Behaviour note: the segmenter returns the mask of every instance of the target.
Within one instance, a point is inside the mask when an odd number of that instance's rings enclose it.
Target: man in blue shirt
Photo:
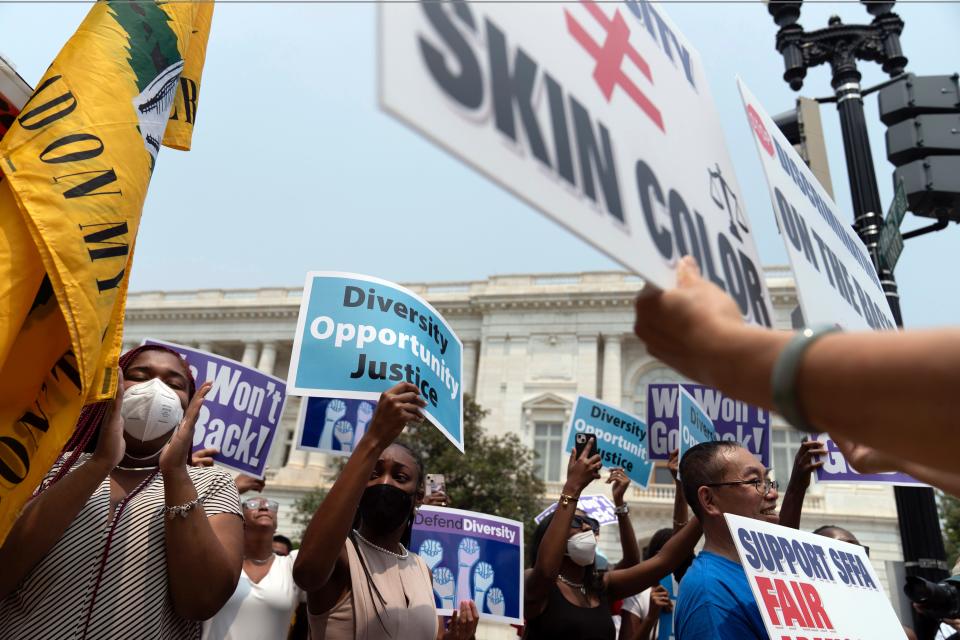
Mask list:
[[[704,528],[705,546],[681,581],[674,620],[676,640],[769,640],[761,615],[752,593],[724,517],[725,512],[778,524],[776,483],[767,480],[767,470],[752,453],[735,442],[721,441],[700,444],[689,450],[680,461],[680,478],[685,498]]]

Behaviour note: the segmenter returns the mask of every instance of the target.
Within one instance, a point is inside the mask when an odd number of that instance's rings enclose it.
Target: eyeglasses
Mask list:
[[[777,490],[779,486],[779,481],[767,479],[762,480],[758,479],[753,479],[749,480],[733,481],[727,482],[709,483],[702,486],[715,487],[752,484],[760,496],[766,496],[772,490]]]
[[[246,509],[255,510],[266,508],[272,512],[277,512],[280,504],[274,500],[262,498],[251,498],[244,501],[243,505]]]
[[[595,533],[599,533],[600,525],[596,519],[586,516],[574,515],[571,520],[571,528],[581,529],[584,524],[587,524]]]

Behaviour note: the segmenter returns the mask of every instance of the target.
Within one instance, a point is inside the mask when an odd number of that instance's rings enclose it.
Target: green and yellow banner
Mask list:
[[[111,397],[115,393],[126,291],[135,242],[145,196],[161,145],[184,149],[190,148],[203,63],[213,10],[213,2],[100,0],[46,72],[0,143],[0,438],[0,542],[73,431],[82,405]]]

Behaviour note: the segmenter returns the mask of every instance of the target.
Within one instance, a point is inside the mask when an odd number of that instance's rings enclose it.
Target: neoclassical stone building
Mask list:
[[[618,271],[559,274],[502,275],[479,281],[406,284],[440,310],[464,343],[464,387],[489,413],[484,426],[492,433],[515,432],[539,454],[539,470],[547,484],[544,505],[559,494],[566,457],[562,451],[562,437],[577,393],[601,398],[644,417],[647,383],[681,380],[678,374],[652,358],[633,333],[633,300],[642,284],[638,277]],[[130,293],[128,298],[125,341],[127,348],[149,337],[195,346],[228,356],[286,378],[301,295],[301,287]],[[862,485],[822,485],[812,484],[804,508],[803,527],[808,530],[827,523],[846,526],[870,547],[870,556],[883,582],[888,583],[888,561],[903,560],[893,495],[890,487]],[[292,446],[300,398],[291,397],[285,408],[283,433],[272,450],[265,494],[281,501],[280,531],[295,538],[299,533],[291,518],[293,500],[310,489],[331,482],[331,462],[325,455],[295,450]],[[649,488],[632,487],[628,494],[635,531],[641,538],[671,524],[674,487],[665,466],[657,468]],[[792,278],[787,268],[768,268],[765,274],[774,305],[776,326],[789,329],[797,301]],[[800,436],[775,418],[772,433],[773,472],[785,487]],[[620,557],[617,527],[604,527],[600,547],[614,561]],[[587,492],[606,492],[608,486],[599,482]]]

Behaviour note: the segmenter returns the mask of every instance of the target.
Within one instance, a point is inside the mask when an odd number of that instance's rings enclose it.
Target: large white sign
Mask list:
[[[659,287],[674,287],[676,261],[686,253],[695,256],[706,277],[733,295],[746,319],[770,327],[771,309],[753,237],[699,54],[664,13],[663,5],[637,0],[618,3],[583,1],[576,3],[385,2],[380,4],[380,99],[384,108],[588,242]]]
[[[770,637],[779,640],[812,640],[816,638],[860,638],[874,640],[903,640],[905,635],[895,613],[863,548],[859,546],[818,535],[735,515],[724,514],[752,591]]]
[[[863,243],[851,229],[849,217],[839,214],[836,205],[797,153],[739,77],[738,84],[770,190],[773,206],[794,274],[801,309],[807,326],[837,324],[848,329],[893,329],[895,324],[874,267]]]

